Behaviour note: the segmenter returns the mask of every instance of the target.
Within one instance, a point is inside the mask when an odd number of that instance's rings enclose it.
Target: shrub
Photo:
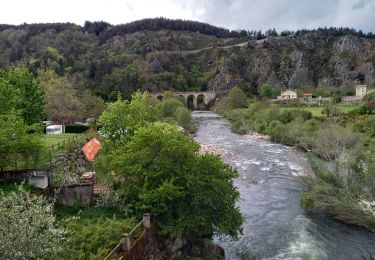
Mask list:
[[[322,114],[326,114],[328,118],[329,117],[336,117],[342,114],[341,110],[336,106],[330,105],[329,105],[322,110]]]
[[[61,226],[68,231],[67,239],[62,245],[64,251],[58,255],[56,255],[49,259],[104,259],[115,246],[120,242],[121,236],[124,232],[128,232],[133,228],[136,223],[133,219],[126,219],[118,218],[116,216],[108,216],[111,214],[103,212],[105,209],[90,207],[92,208],[83,208],[76,212],[76,209],[68,209],[72,211],[66,218],[61,220]],[[74,212],[74,217],[69,217],[73,214]]]
[[[291,111],[289,110],[285,110],[280,114],[280,118],[279,116],[281,122],[285,124],[291,122],[293,119],[293,115]]]
[[[63,229],[57,228],[53,211],[53,206],[42,196],[32,196],[20,186],[18,192],[12,192],[6,196],[0,191],[0,224],[0,259],[41,259],[61,250],[61,243],[65,233]]]
[[[248,99],[245,92],[241,89],[238,87],[234,87],[229,91],[227,99],[227,108],[230,109],[243,108],[247,107],[248,101]]]
[[[192,119],[190,111],[185,107],[178,107],[174,114],[174,116],[176,119],[178,124],[186,130],[190,132],[192,132],[194,129],[192,121]]]
[[[177,99],[172,97],[173,98],[165,98],[160,105],[160,109],[162,117],[169,117],[173,116],[178,107],[184,107],[183,103]]]
[[[301,109],[297,109],[297,110],[292,111],[292,115],[293,119],[297,118],[301,118],[304,122],[305,121],[312,119],[312,113],[309,111]]]

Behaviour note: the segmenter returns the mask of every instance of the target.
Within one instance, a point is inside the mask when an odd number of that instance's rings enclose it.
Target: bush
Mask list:
[[[336,117],[342,114],[341,110],[336,106],[330,105],[329,105],[323,109],[321,113],[327,115],[327,117]]]
[[[360,115],[364,115],[367,114],[367,108],[365,106],[361,106],[359,107],[358,107],[348,112],[347,115],[350,117],[355,117]]]
[[[187,108],[183,107],[178,107],[174,114],[174,118],[175,117],[178,124],[186,130],[190,132],[192,132],[194,131],[194,127],[192,121],[191,113],[190,112]]]
[[[285,124],[291,122],[293,119],[293,115],[291,111],[289,110],[285,110],[280,114],[280,118],[279,116],[281,122]]]
[[[173,116],[177,109],[177,108],[182,107],[184,107],[183,103],[177,99],[172,97],[173,98],[166,98],[162,101],[160,105],[160,109],[162,117],[169,117]]]
[[[89,130],[89,126],[83,125],[65,125],[65,133],[83,133]]]
[[[97,219],[86,219],[79,221],[70,220],[65,225],[70,232],[68,240],[65,244],[66,250],[63,256],[72,259],[104,259],[109,253],[119,242],[124,231],[130,231],[134,223],[133,221],[111,218],[101,218]]]
[[[296,110],[292,111],[292,115],[293,119],[300,118],[304,121],[306,121],[312,119],[312,113],[309,111],[301,109]]]
[[[243,108],[247,107],[248,101],[248,99],[245,92],[241,89],[238,87],[234,87],[229,91],[227,99],[227,108],[230,109]]]

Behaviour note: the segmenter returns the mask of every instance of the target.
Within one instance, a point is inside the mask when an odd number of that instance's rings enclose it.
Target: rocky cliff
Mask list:
[[[85,85],[106,99],[111,99],[120,91],[127,97],[136,89],[159,90],[213,90],[224,92],[234,86],[240,86],[251,94],[256,94],[258,87],[265,83],[281,86],[285,88],[296,88],[308,86],[316,87],[320,86],[335,87],[351,85],[355,82],[374,84],[375,72],[375,39],[350,34],[337,36],[320,31],[312,31],[296,35],[269,37],[257,41],[252,37],[243,37],[227,38],[190,31],[165,29],[155,30],[135,30],[125,33],[118,33],[114,30],[100,35],[100,31],[91,31],[76,25],[66,24],[64,25],[39,25],[15,27],[9,26],[0,26],[0,67],[5,68],[15,64],[24,64],[37,75],[39,69],[51,69],[62,75],[82,81],[78,85]]]

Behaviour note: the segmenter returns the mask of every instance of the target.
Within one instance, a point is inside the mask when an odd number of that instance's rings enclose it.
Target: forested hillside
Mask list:
[[[294,32],[284,31],[279,34],[273,29],[264,33],[255,31],[233,31],[198,22],[158,18],[138,21],[127,24],[114,26],[104,22],[86,22],[83,27],[73,24],[64,24],[0,25],[0,68],[7,68],[12,65],[26,65],[35,75],[44,70],[53,70],[60,76],[65,76],[72,81],[79,91],[89,88],[106,100],[114,100],[119,90],[128,98],[135,89],[160,90],[215,90],[224,92],[234,86],[239,86],[250,95],[258,93],[258,87],[265,83],[293,88],[311,86],[315,87],[320,86],[334,87],[351,86],[354,81],[373,85],[375,76],[375,41],[373,33],[366,34],[351,29],[339,28],[320,29],[311,31],[305,30]]]

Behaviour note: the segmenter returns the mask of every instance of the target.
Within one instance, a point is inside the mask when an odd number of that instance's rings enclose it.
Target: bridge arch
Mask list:
[[[172,92],[172,95],[176,97],[186,104],[188,108],[192,110],[197,109],[203,110],[210,102],[215,100],[216,96],[216,92],[212,91],[203,91],[199,92]],[[162,101],[164,97],[164,93],[158,92],[152,92],[154,93],[150,93],[150,96],[159,100]]]
[[[196,108],[196,100],[195,95],[191,94],[192,95],[188,95],[187,98],[187,105],[188,109],[191,109],[192,110]]]
[[[206,106],[205,97],[205,95],[203,94],[198,94],[196,100],[197,98],[197,107],[195,107],[199,110],[204,110]]]

